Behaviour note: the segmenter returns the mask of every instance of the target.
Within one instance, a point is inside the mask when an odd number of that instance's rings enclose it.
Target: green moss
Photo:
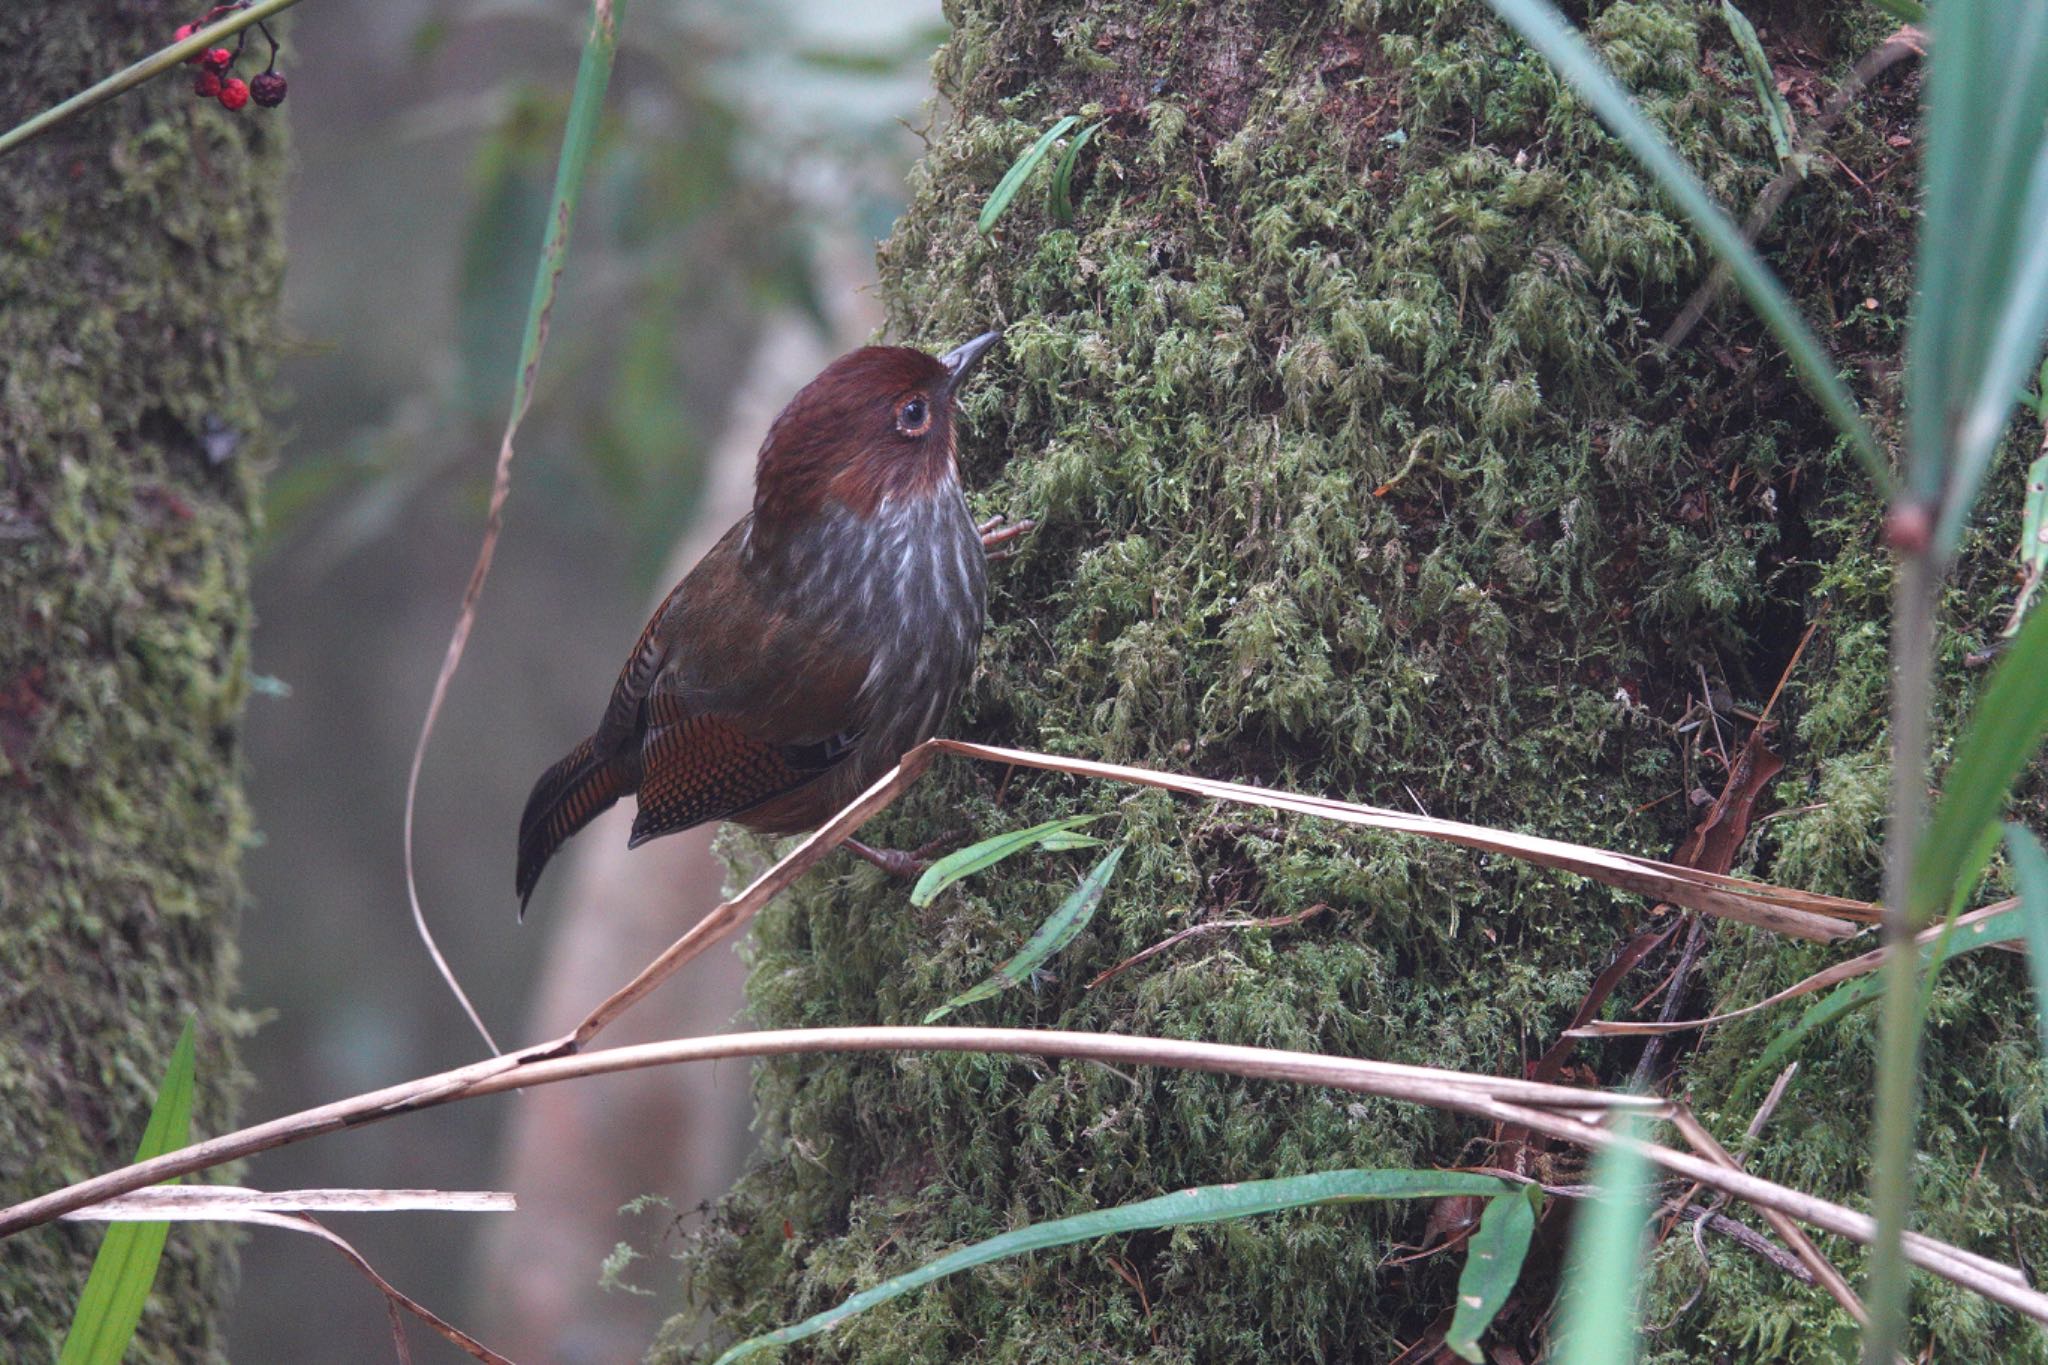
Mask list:
[[[937,72],[957,120],[933,142],[882,262],[896,334],[935,345],[1002,322],[1008,342],[968,401],[967,471],[980,505],[1041,518],[1018,558],[997,570],[984,665],[953,729],[974,737],[1331,793],[1661,855],[1685,835],[1697,772],[1672,729],[1706,673],[1755,712],[1824,601],[1828,616],[1785,698],[1788,808],[1752,841],[1752,869],[1848,895],[1873,889],[1883,774],[1885,573],[1862,477],[1746,314],[1726,304],[1677,356],[1652,344],[1707,270],[1701,250],[1552,72],[1469,3],[1412,3],[1016,6],[961,3]],[[944,767],[879,823],[878,836],[909,846],[963,822],[982,832],[1094,808],[1132,849],[1102,911],[1046,980],[976,1008],[964,1022],[1047,1025],[1294,1047],[1511,1074],[1555,1035],[1646,909],[1634,899],[1506,861],[1150,795],[961,765]],[[725,1203],[687,1262],[693,1294],[733,1333],[786,1323],[952,1247],[1012,1226],[1189,1185],[1342,1165],[1415,1166],[1471,1160],[1484,1128],[1425,1110],[1213,1077],[943,1057],[774,1060],[757,1073],[770,1157]],[[970,1274],[865,1316],[811,1351],[818,1359],[1222,1360],[1390,1358],[1451,1303],[1454,1264],[1391,1262],[1422,1235],[1422,1207],[1303,1214],[1076,1248]],[[753,1012],[764,1025],[911,1022],[1008,956],[1082,866],[1052,855],[971,881],[924,913],[864,869],[818,877],[760,918]],[[1994,1256],[2048,1250],[2036,1186],[2044,1107],[2013,965],[1970,962],[1944,981],[1930,1053],[1928,1224]],[[1911,114],[1911,86],[1889,84],[1834,144],[1863,178],[1889,170],[1874,203],[1846,181],[1805,185],[1765,244],[1847,364],[1892,362],[1907,298],[1909,167],[1886,141]],[[1723,202],[1748,204],[1775,169],[1747,81],[1710,9],[1652,0],[1596,7],[1592,35]],[[1831,1359],[1838,1310],[1744,1253],[1719,1245],[1704,1297],[1684,1238],[1662,1253],[1649,1312],[1670,1359]],[[1868,1019],[1828,1036],[1756,1156],[1758,1170],[1838,1199],[1860,1199],[1869,1074]],[[1076,224],[1062,229],[1027,188],[992,241],[973,228],[987,191],[1035,131],[1074,111],[1110,119],[1083,159]],[[1835,955],[1724,926],[1689,1009],[1744,1003]],[[1947,696],[1968,694],[1962,655],[1996,625],[2009,507],[1965,567],[1943,650]],[[1916,1315],[1943,1358],[2010,1359],[2035,1347],[2011,1319],[1929,1287]],[[1684,1082],[1730,1138],[1749,1117],[1727,1097],[1780,1015],[1720,1030],[1686,1058]],[[1285,933],[1205,937],[1086,991],[1088,977],[1195,920],[1332,907]],[[1880,35],[1861,14],[1812,22],[1798,40],[1837,74]],[[1627,1076],[1635,1048],[1582,1051],[1607,1081]]]
[[[281,278],[279,181],[285,167],[279,118],[234,117],[194,101],[175,75],[93,112],[0,162],[8,206],[0,247],[0,502],[8,515],[0,552],[0,980],[0,1201],[26,1197],[130,1159],[182,1021],[196,1014],[201,1042],[196,1132],[228,1130],[243,1082],[230,1041],[242,1023],[228,1005],[235,971],[233,936],[243,897],[237,864],[252,829],[242,793],[238,737],[250,635],[247,549],[267,442],[261,410]],[[168,9],[34,8],[0,17],[0,48],[11,53],[13,118],[53,102],[166,37],[176,19]],[[131,1360],[192,1362],[220,1357],[220,1314],[234,1277],[229,1235],[189,1225],[175,1230]],[[15,1237],[0,1273],[0,1335],[25,1358],[53,1359],[100,1232],[68,1224]]]

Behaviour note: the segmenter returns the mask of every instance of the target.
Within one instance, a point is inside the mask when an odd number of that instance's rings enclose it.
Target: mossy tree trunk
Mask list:
[[[952,729],[973,737],[1329,793],[1662,856],[1678,844],[1721,775],[1683,722],[1694,699],[1717,694],[1731,745],[1826,604],[1822,627],[1781,702],[1779,806],[1740,866],[1826,892],[1873,894],[1883,805],[1886,565],[1867,483],[1740,304],[1724,304],[1675,356],[1654,344],[1711,264],[1657,194],[1545,65],[1475,5],[962,1],[936,70],[954,116],[934,137],[883,263],[895,334],[937,346],[1003,323],[1007,341],[968,403],[967,471],[980,506],[1040,519],[1019,558],[999,568],[981,675]],[[982,834],[1084,809],[1114,812],[1096,831],[1132,846],[1104,907],[1046,980],[975,1007],[962,1022],[1056,1026],[1297,1048],[1514,1075],[1553,1039],[1649,906],[1556,874],[1446,848],[1039,776],[943,765],[876,832],[903,847],[966,823]],[[770,1062],[758,1074],[773,1158],[730,1198],[692,1253],[693,1290],[733,1333],[784,1324],[973,1238],[1185,1186],[1344,1166],[1413,1167],[1488,1161],[1484,1126],[1419,1108],[1206,1076],[948,1056]],[[1325,1210],[1054,1251],[976,1271],[859,1317],[814,1351],[843,1360],[1367,1360],[1391,1358],[1452,1304],[1458,1256],[1396,1263],[1425,1232],[1421,1206]],[[765,1026],[913,1022],[1010,955],[1087,860],[1065,853],[989,872],[925,911],[859,867],[814,879],[760,920],[753,1008]],[[1995,1256],[2048,1252],[2048,1224],[2026,1172],[2044,1151],[2043,1091],[2014,965],[1972,961],[1941,979],[1929,1052],[1925,1225]],[[1854,177],[1816,175],[1764,243],[1878,412],[1892,408],[1910,251],[1914,77],[1896,73],[1831,143]],[[1597,47],[1725,203],[1746,207],[1778,169],[1746,74],[1712,5],[1645,0],[1576,8]],[[1725,1242],[1709,1243],[1710,1286],[1682,1234],[1660,1249],[1647,1315],[1665,1359],[1835,1359],[1843,1317],[1827,1298]],[[1852,1018],[1813,1047],[1753,1164],[1760,1172],[1853,1203],[1865,1185],[1871,1025]],[[1821,98],[1884,32],[1876,10],[1752,6],[1799,97]],[[1037,180],[987,238],[974,225],[991,186],[1034,134],[1068,112],[1108,123],[1081,158],[1073,226],[1060,226]],[[1721,925],[1683,1003],[1687,1015],[1755,999],[1841,954]],[[1675,1078],[1731,1142],[1756,1104],[1741,1075],[1783,1014],[1713,1033]],[[1972,552],[1941,643],[1946,698],[1969,694],[1962,656],[1998,624],[2011,497]],[[2012,1359],[2040,1349],[2032,1331],[1939,1288],[1917,1305],[1943,1359]],[[1289,931],[1200,938],[1087,991],[1092,975],[1197,920],[1284,913],[1321,903],[1331,911]],[[1553,1267],[1539,1264],[1506,1328],[1529,1351]],[[1609,1085],[1627,1080],[1638,1046],[1584,1047],[1578,1060]],[[1625,985],[1632,1000],[1670,970],[1665,956]]]
[[[0,162],[0,714],[0,1200],[21,1198],[130,1159],[173,1045],[186,1018],[197,1019],[199,1046],[197,1133],[230,1128],[241,1080],[233,1051],[234,934],[243,896],[238,864],[252,827],[242,794],[239,723],[248,688],[249,560],[261,464],[272,448],[261,429],[281,279],[282,122],[276,113],[202,105],[179,73],[90,113]],[[111,5],[11,6],[0,20],[9,76],[0,121],[10,125],[159,45],[196,12],[159,0]],[[175,1230],[131,1360],[191,1362],[221,1356],[221,1313],[234,1277],[230,1237],[190,1224]],[[21,1359],[53,1359],[101,1229],[69,1223],[16,1237],[0,1258],[0,1336]]]

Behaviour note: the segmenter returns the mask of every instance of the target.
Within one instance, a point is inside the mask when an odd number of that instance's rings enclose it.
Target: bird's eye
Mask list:
[[[896,423],[899,431],[906,436],[915,437],[923,435],[929,428],[931,417],[927,401],[921,397],[914,397],[901,404],[897,412]]]

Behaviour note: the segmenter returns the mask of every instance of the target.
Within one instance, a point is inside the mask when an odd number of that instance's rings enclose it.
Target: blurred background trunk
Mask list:
[[[1681,844],[1816,619],[1823,621],[1777,704],[1772,744],[1789,760],[1735,866],[1826,893],[1874,894],[1884,775],[1886,562],[1867,481],[1740,303],[1724,301],[1676,353],[1655,343],[1710,268],[1689,233],[1548,67],[1477,5],[960,1],[934,72],[952,114],[932,136],[881,264],[892,335],[936,348],[1000,323],[1008,334],[966,401],[964,466],[975,507],[1042,521],[992,579],[991,634],[952,734],[1364,800],[1662,857]],[[980,836],[1086,810],[1107,814],[1090,832],[1131,846],[1092,926],[1029,984],[948,1021],[1203,1038],[1516,1075],[1550,1044],[1651,907],[1570,877],[1439,846],[949,760],[863,835],[902,848],[966,823]],[[999,1057],[776,1058],[756,1070],[767,1153],[694,1244],[685,1281],[733,1334],[782,1326],[977,1238],[1182,1187],[1343,1167],[1423,1168],[1504,1160],[1482,1125],[1402,1105],[1225,1078]],[[864,1314],[799,1349],[832,1360],[1391,1360],[1449,1313],[1460,1255],[1413,1257],[1430,1210],[1392,1203],[1078,1244],[967,1273]],[[756,921],[752,1011],[761,1027],[912,1022],[1007,959],[1095,856],[1071,852],[1009,862],[917,911],[902,886],[853,863],[830,863]],[[1902,67],[1857,103],[1762,244],[1877,410],[1890,410],[1911,250],[1915,70]],[[2048,1231],[2027,1171],[2043,1150],[2042,1100],[2015,963],[1971,961],[1937,988],[1922,1181],[1956,1197],[1925,1215],[1985,1254],[2040,1256]],[[1738,218],[1780,170],[1753,87],[1716,7],[1680,0],[1573,7],[1596,48]],[[1695,1246],[1679,1234],[1655,1253],[1646,1359],[1827,1359],[1846,1320],[1827,1298],[1727,1242]],[[1811,1048],[1751,1167],[1854,1204],[1866,1173],[1870,1054],[1859,1018]],[[1679,1018],[1756,999],[1840,954],[1720,924],[1689,972],[1672,948],[1647,960],[1615,998],[1655,1013],[1670,982]],[[1751,6],[1796,117],[1807,121],[1891,25],[1874,7]],[[1942,643],[1944,697],[1968,693],[1967,653],[2003,623],[2019,479],[2014,465],[1961,574]],[[1730,1142],[1761,1097],[1743,1074],[1785,1018],[1760,1015],[1664,1053],[1650,1080],[1689,1092]],[[1031,140],[1065,114],[1104,125],[1078,158],[1064,223],[1048,158],[988,235],[976,226],[993,186]],[[2032,1332],[1925,1288],[1920,1323],[1940,1357],[2006,1359]],[[1544,1241],[1496,1338],[1525,1360],[1541,1349],[1556,1243]],[[1090,977],[1193,923],[1329,908],[1296,928],[1202,936],[1088,990]],[[1625,1085],[1641,1045],[1582,1046],[1572,1076]],[[1580,1178],[1574,1154],[1541,1158],[1547,1178]]]
[[[250,563],[261,471],[276,449],[265,429],[282,272],[283,111],[229,111],[195,98],[182,71],[100,108],[0,161],[0,610],[0,1152],[0,1199],[11,1201],[131,1159],[174,1044],[187,1018],[198,1023],[197,1135],[230,1128],[245,1081],[234,1044],[248,1022],[230,1007],[244,890],[239,867],[252,827],[243,791],[242,717],[250,689]],[[0,122],[10,126],[165,42],[192,13],[166,3],[10,8],[0,18]],[[130,1361],[189,1362],[220,1358],[225,1303],[236,1273],[230,1233],[189,1223],[174,1229]],[[104,1225],[63,1224],[15,1237],[0,1260],[0,1336],[21,1359],[54,1358]]]

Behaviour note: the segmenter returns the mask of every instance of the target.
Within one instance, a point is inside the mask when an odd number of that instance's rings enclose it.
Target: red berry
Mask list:
[[[175,41],[183,42],[197,32],[199,27],[198,23],[189,23],[180,26],[175,32]],[[197,65],[203,62],[204,52],[195,52],[185,60],[188,64]]]
[[[232,64],[234,55],[229,49],[217,47],[206,51],[203,64],[218,74],[224,74]]]
[[[286,79],[280,72],[266,71],[254,77],[250,83],[250,94],[257,105],[268,108],[276,107],[285,99],[288,87]]]
[[[218,95],[219,102],[228,110],[238,110],[248,103],[250,95],[249,85],[240,78],[230,77],[222,82]]]
[[[195,94],[203,98],[213,98],[220,95],[222,88],[221,78],[210,70],[201,72],[196,78],[194,84]]]

